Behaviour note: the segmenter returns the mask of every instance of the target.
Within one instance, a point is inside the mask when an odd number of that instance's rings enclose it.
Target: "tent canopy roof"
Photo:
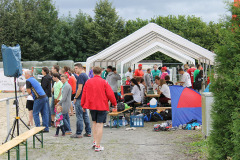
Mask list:
[[[208,63],[213,64],[214,60],[215,54],[185,39],[178,35],[173,33],[154,23],[150,23],[145,26],[126,37],[119,41],[102,51],[95,55],[88,58],[87,61],[87,68],[94,65],[94,62],[98,61],[99,62],[114,62],[115,64],[119,64],[123,65],[127,63],[131,63],[132,64],[137,62],[153,54],[158,51],[159,51],[183,63],[195,63],[195,59],[200,60],[202,59],[207,60]]]

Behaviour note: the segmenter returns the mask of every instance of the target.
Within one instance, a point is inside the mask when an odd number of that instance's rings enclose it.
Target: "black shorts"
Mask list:
[[[33,100],[27,100],[26,107],[29,111],[33,110],[33,106],[34,102]]]
[[[71,99],[71,101],[73,101],[76,94],[72,94]]]
[[[92,121],[96,121],[96,123],[106,123],[107,111],[102,111],[94,110],[90,110],[91,115],[92,119]]]

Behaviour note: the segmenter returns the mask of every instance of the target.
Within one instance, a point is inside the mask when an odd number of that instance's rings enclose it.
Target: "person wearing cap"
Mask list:
[[[144,72],[142,70],[142,64],[139,64],[138,67],[139,68],[135,70],[134,78],[135,76],[135,78],[139,77],[142,78],[144,74]]]
[[[165,81],[165,77],[168,75],[167,68],[166,66],[165,66],[161,68],[161,72],[162,72],[160,79],[164,79]]]

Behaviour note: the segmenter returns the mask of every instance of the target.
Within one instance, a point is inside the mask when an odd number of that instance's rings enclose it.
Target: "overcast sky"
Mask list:
[[[227,14],[231,14],[226,10],[226,5],[223,0],[108,0],[113,3],[113,7],[115,7],[118,13],[122,18],[126,20],[139,18],[144,19],[148,19],[152,18],[156,16],[179,15],[194,15],[197,17],[201,17],[203,21],[207,22],[211,21],[218,22],[221,17]],[[93,17],[95,12],[93,12],[95,5],[98,0],[54,0],[57,8],[61,17],[63,15],[67,16],[70,11],[72,16],[75,16],[81,9],[85,13],[89,14]]]

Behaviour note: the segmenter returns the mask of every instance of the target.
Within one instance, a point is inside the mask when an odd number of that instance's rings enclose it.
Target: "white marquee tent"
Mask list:
[[[119,41],[102,51],[95,55],[88,58],[86,64],[87,74],[91,66],[100,65],[101,67],[109,65],[118,66],[116,65],[121,65],[121,74],[123,73],[123,69],[124,65],[130,65],[136,63],[145,58],[159,51],[166,55],[175,59],[183,63],[188,63],[195,64],[195,59],[201,61],[199,62],[205,63],[209,65],[214,65],[214,60],[215,54],[189,41],[174,33],[169,31],[154,23],[150,23],[145,26],[126,37]]]

